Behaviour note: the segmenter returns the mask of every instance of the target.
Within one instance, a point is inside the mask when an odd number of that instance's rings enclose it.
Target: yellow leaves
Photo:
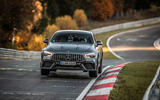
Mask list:
[[[56,31],[60,29],[59,27],[54,24],[50,25],[49,24],[46,28],[44,33],[45,37],[50,38]]]
[[[43,42],[44,36],[43,35],[39,35],[33,34],[28,44],[28,50],[32,50],[37,51],[43,50],[41,49],[45,47],[45,44]]]
[[[78,29],[78,27],[75,21],[76,20],[73,20],[71,16],[67,15],[61,17],[57,17],[55,21],[57,26],[61,29],[63,30],[66,29]]]
[[[78,10],[75,10],[73,17],[73,18],[77,23],[80,27],[81,26],[87,24],[88,20],[86,14],[85,16],[84,10],[80,9],[76,9]]]
[[[15,39],[16,43],[19,43],[20,41],[20,36],[16,36]]]
[[[35,1],[34,5],[35,7],[35,9],[31,11],[34,12],[34,23],[36,23],[40,18],[41,20],[42,16],[43,7],[40,1]]]

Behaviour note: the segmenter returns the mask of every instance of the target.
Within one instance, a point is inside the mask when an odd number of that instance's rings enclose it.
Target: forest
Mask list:
[[[106,23],[110,21],[114,23],[115,20],[140,19],[160,16],[159,9],[160,11],[160,0],[13,0],[0,0],[0,7],[1,11],[0,12],[0,47],[11,48],[22,50],[32,50],[39,51],[46,45],[42,43],[44,38],[48,38],[52,36],[56,30],[70,29],[81,29],[88,30],[86,27],[91,25],[94,21],[101,23]]]

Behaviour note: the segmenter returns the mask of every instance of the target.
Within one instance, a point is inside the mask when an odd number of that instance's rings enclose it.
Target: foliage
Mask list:
[[[84,10],[80,9],[76,9],[78,10],[75,10],[73,17],[73,18],[77,23],[79,26],[83,26],[83,25],[87,24],[88,20],[87,21],[87,16],[85,15]]]
[[[49,24],[46,28],[44,33],[45,37],[50,38],[58,29],[59,31],[59,27],[58,27],[54,24],[50,25]]]
[[[28,43],[30,39],[32,36],[33,35],[29,32],[25,32],[27,31],[19,30],[21,31],[18,31],[15,37],[15,48],[20,50],[24,50],[23,49],[27,50]]]
[[[0,28],[7,32],[9,32],[13,31],[13,28],[16,28],[17,30],[29,28],[29,30],[31,26],[32,26],[34,25],[29,25],[35,23],[41,18],[41,12],[43,9],[42,5],[41,4],[38,0],[30,0],[32,1],[24,0],[14,0],[14,2],[11,0],[0,0],[0,7],[1,11],[0,16]]]
[[[57,26],[61,29],[63,30],[66,29],[78,29],[78,27],[75,21],[76,20],[73,20],[71,16],[67,15],[61,17],[57,17],[55,21]]]
[[[28,50],[41,51],[43,47],[44,48],[45,47],[45,43],[43,43],[44,36],[43,35],[39,35],[33,34],[30,40],[29,41],[28,46]]]
[[[52,24],[54,19],[59,15],[60,11],[59,10],[59,6],[56,1],[57,0],[48,0],[47,5],[47,10],[46,8],[47,14],[51,19],[51,24]]]
[[[107,18],[112,16],[114,13],[114,8],[111,0],[95,0],[93,1],[93,5],[92,12],[93,12],[92,17],[99,20],[103,20],[107,19]]]

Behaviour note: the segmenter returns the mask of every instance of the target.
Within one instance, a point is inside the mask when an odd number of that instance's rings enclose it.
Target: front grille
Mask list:
[[[56,61],[83,61],[84,60],[84,56],[79,54],[54,54],[52,59]]]

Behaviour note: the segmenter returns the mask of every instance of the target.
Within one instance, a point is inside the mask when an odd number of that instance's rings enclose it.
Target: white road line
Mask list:
[[[154,41],[154,44],[153,44],[156,49],[160,50],[160,39],[156,39],[158,40]]]
[[[106,84],[107,83],[111,83],[115,82],[117,78],[110,78],[108,79],[100,80],[96,82],[94,86],[99,85]]]
[[[107,87],[109,88],[104,88],[93,90],[90,91],[87,95],[87,96],[91,96],[102,95],[106,95],[110,93],[110,91],[114,88],[112,87]]]
[[[84,89],[81,93],[76,99],[77,100],[82,100],[86,95],[90,89],[96,81],[106,70],[112,66],[113,65],[109,66],[106,66],[105,69],[104,67],[102,72],[97,78],[93,78],[89,83]]]
[[[48,94],[49,95],[53,95],[55,93],[51,92],[45,92],[31,91],[33,92],[29,91],[6,91],[0,90],[0,93],[6,95],[47,95]],[[66,94],[79,94],[77,93],[63,93],[59,92],[58,94],[63,94],[61,95]]]
[[[160,25],[155,25],[157,26],[147,27],[138,29],[126,31],[124,32],[122,32],[115,34],[108,38],[107,42],[106,40],[106,45],[111,53],[118,58],[122,60],[124,60],[124,58],[115,53],[111,48],[109,42],[110,44],[111,39],[117,36],[124,34],[128,34],[133,32],[142,31],[148,29],[154,28],[155,27],[159,27]]]

